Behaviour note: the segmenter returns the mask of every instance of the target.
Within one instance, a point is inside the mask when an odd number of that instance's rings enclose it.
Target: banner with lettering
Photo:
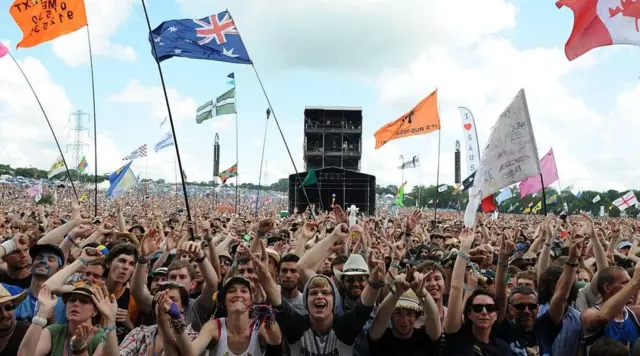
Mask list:
[[[471,175],[480,166],[480,152],[476,127],[474,118],[469,109],[462,107],[458,107],[461,115],[465,146],[465,155],[467,159],[467,176]]]
[[[84,0],[15,0],[11,6],[9,11],[14,20],[23,32],[23,39],[17,44],[16,48],[29,48],[73,32],[87,25],[87,19]]]

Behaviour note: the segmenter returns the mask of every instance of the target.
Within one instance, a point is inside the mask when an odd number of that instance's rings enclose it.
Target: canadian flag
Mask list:
[[[633,191],[630,191],[624,195],[620,198],[616,199],[613,203],[615,205],[621,210],[624,210],[637,203],[638,203],[638,201]]]
[[[572,33],[565,46],[565,52],[568,59],[573,60],[595,48],[617,44],[640,45],[640,0],[560,0],[555,3],[558,8],[565,6],[569,7],[574,13],[574,23]]]

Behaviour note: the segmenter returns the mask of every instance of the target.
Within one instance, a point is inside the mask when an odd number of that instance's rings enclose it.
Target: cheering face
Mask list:
[[[425,284],[428,292],[436,302],[440,301],[442,298],[442,294],[445,288],[445,281],[443,276],[441,272],[437,270],[433,270],[432,273],[428,274],[425,278],[426,280]]]
[[[403,339],[411,337],[414,327],[414,325],[417,319],[417,313],[413,310],[406,309],[400,308],[396,308],[391,317],[391,321],[394,332]]]
[[[69,321],[73,321],[79,324],[83,323],[87,321],[91,318],[97,315],[97,309],[91,300],[88,296],[82,295],[72,294],[69,298],[66,303],[66,316]]]
[[[108,277],[115,282],[124,284],[128,282],[131,277],[136,263],[132,255],[121,254],[112,261],[109,267],[109,273]]]
[[[59,265],[58,260],[58,256],[52,253],[42,253],[37,255],[33,261],[33,265],[32,270],[33,275],[44,277],[48,277],[52,275],[58,271]]]
[[[309,289],[307,300],[309,315],[312,320],[324,320],[333,314],[334,298],[331,287],[326,282],[325,285]]]
[[[0,304],[0,334],[5,335],[6,332],[10,331],[13,327],[15,323],[14,313],[15,307],[12,301],[8,301]]]
[[[468,314],[469,319],[476,328],[483,329],[490,329],[497,319],[497,307],[493,298],[486,295],[477,295],[474,299],[469,309]]]
[[[251,293],[250,288],[243,284],[235,284],[230,286],[225,296],[225,304],[229,313],[234,312],[240,312],[242,313],[247,311],[248,307],[252,305]]]
[[[251,280],[253,280],[257,278],[257,274],[256,276],[255,271],[252,261],[247,261],[247,263],[238,266],[238,276]]]

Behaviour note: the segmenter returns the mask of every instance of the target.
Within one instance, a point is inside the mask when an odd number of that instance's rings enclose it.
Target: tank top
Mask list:
[[[602,328],[593,332],[590,334],[585,334],[585,341],[589,352],[591,345],[601,337],[608,337],[622,344],[629,349],[632,349],[637,339],[640,338],[640,325],[633,311],[629,308],[625,306],[623,310],[623,320],[612,320]],[[597,305],[593,307],[599,310],[601,306]]]
[[[240,354],[235,354],[230,351],[228,347],[227,340],[226,318],[220,318],[216,320],[218,324],[220,335],[218,342],[215,347],[210,354],[210,356],[253,356],[264,355],[264,351],[260,348],[259,333],[259,329],[255,327],[251,334],[250,341],[248,347],[245,351]]]

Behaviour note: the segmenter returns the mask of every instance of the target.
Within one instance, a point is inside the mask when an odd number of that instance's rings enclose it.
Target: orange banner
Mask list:
[[[376,143],[375,150],[392,140],[410,136],[426,134],[440,129],[440,122],[437,101],[437,89],[411,110],[396,120],[387,124],[374,133]]]
[[[54,39],[58,37],[75,31],[87,25],[87,20],[84,0],[15,0],[10,8],[10,13],[16,23],[23,32],[23,39],[17,44],[16,48],[28,48]]]

